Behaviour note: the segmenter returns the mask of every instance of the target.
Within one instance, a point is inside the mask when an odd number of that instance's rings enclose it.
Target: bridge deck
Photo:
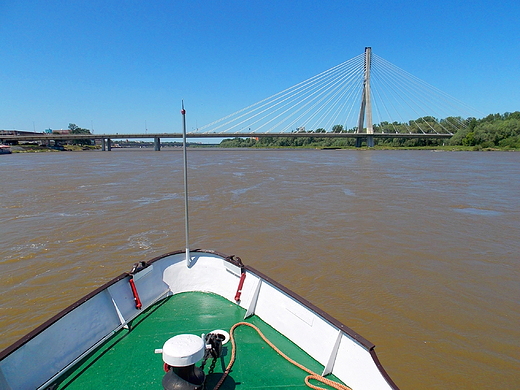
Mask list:
[[[376,133],[372,134],[362,133],[350,133],[345,133],[187,133],[187,138],[233,138],[240,137],[244,138],[259,137],[308,137],[331,138],[365,138],[369,136],[376,138],[451,138],[454,134],[420,133]],[[0,135],[0,141],[26,141],[49,140],[64,140],[87,139],[111,139],[111,140],[124,139],[182,139],[182,133],[128,134],[52,134],[40,133],[42,134],[22,135]]]

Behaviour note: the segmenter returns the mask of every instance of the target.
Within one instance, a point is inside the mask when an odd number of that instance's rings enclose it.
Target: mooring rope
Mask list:
[[[267,344],[280,355],[285,359],[309,374],[304,380],[308,387],[319,390],[327,390],[322,387],[317,386],[310,383],[310,380],[315,380],[338,390],[353,390],[348,386],[344,385],[326,378],[316,373],[299,363],[287,356],[266,337],[257,326],[246,322],[239,322],[232,326],[230,333],[230,338],[232,345],[231,359],[221,378],[214,388],[214,390],[218,390],[227,377],[236,359],[236,343],[234,337],[234,330],[240,326],[248,326],[254,329]]]

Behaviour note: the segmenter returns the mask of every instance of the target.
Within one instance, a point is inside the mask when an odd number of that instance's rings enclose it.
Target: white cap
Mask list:
[[[164,362],[169,365],[175,367],[182,367],[194,364],[203,358],[205,350],[205,345],[203,339],[199,336],[188,334],[181,334],[173,337],[166,341],[162,349],[162,357]]]

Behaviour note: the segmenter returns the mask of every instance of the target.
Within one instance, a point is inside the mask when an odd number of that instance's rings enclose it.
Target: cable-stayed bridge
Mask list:
[[[368,146],[374,146],[374,138],[383,137],[436,137],[440,138],[449,137],[466,125],[466,118],[474,116],[475,110],[373,53],[369,46],[363,53],[330,69],[234,113],[199,128],[191,133],[203,136],[236,136],[301,135],[305,133],[330,133],[357,138],[359,147],[364,137]]]
[[[300,137],[318,133],[320,138],[356,138],[356,147],[365,142],[368,147],[373,147],[377,138],[449,138],[460,129],[466,127],[468,119],[475,116],[476,111],[470,107],[373,53],[368,46],[364,53],[258,102],[188,133],[187,137],[196,138],[265,137]],[[28,140],[55,141],[77,139],[96,139],[102,141],[103,150],[112,148],[110,140],[154,138],[155,150],[160,150],[160,140],[166,138],[182,138],[182,133],[100,134],[51,134],[35,133],[22,135],[0,130],[0,141],[21,141]]]

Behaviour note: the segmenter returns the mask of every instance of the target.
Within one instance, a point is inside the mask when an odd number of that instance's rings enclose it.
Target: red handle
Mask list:
[[[132,291],[134,297],[135,305],[137,309],[141,309],[142,305],[142,304],[139,297],[133,278],[132,277],[129,281]]]
[[[239,301],[241,296],[242,289],[246,275],[246,274],[244,271],[241,275],[237,291],[235,297],[235,301]]]

